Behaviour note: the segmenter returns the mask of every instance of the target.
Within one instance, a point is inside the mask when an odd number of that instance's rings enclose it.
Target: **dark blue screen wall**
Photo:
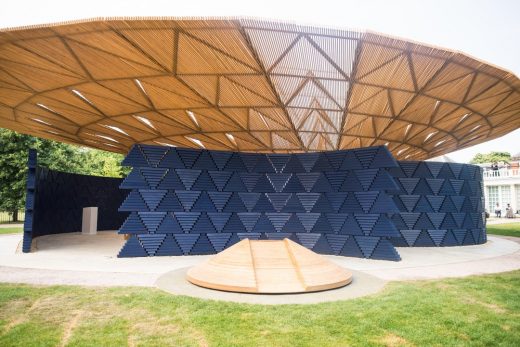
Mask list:
[[[389,239],[401,236],[386,214],[400,212],[386,190],[397,191],[399,187],[386,169],[399,167],[385,146],[332,152],[284,155],[240,153],[135,145],[124,161],[124,165],[133,166],[133,170],[120,186],[131,191],[119,210],[131,213],[119,232],[132,235],[119,253],[119,257],[195,254],[209,254],[218,252],[242,239],[276,239],[289,238],[319,253],[392,260],[400,260],[399,256]]]
[[[28,159],[27,166],[28,166],[26,182],[26,203],[25,210],[24,231],[22,249],[23,252],[30,252],[32,243],[33,233],[32,235],[33,225],[34,203],[36,181],[37,161],[37,153],[35,149],[30,149],[28,155]]]
[[[319,253],[393,260],[400,258],[393,246],[423,247],[468,245],[486,243],[486,237],[481,168],[473,165],[429,162],[396,162],[384,146],[336,152],[285,155],[223,152],[139,145],[133,147],[123,164],[135,167],[126,180],[70,174],[37,167],[36,152],[30,151],[28,166],[26,212],[23,251],[30,252],[32,238],[41,235],[77,231],[81,229],[81,209],[88,206],[99,206],[98,230],[122,229],[118,232],[132,235],[120,252],[119,257],[195,254],[206,254],[218,252],[244,238],[257,239],[279,239],[287,237]]]
[[[390,168],[389,172],[395,179],[400,188],[398,192],[393,192],[393,199],[401,212],[390,216],[399,231],[400,237],[390,239],[395,246],[425,247],[469,245],[486,243],[485,214],[482,179],[482,168],[473,165],[454,163],[404,161],[399,163],[399,167]]]
[[[83,207],[98,206],[98,230],[117,230],[125,220],[128,214],[123,212],[119,212],[118,208],[128,193],[120,189],[122,178],[114,178],[74,174],[52,170],[37,166],[36,151],[31,151],[29,155],[27,186],[26,217],[24,228],[24,235],[23,252],[30,252],[32,238],[44,235],[81,231],[82,217],[82,211]]]

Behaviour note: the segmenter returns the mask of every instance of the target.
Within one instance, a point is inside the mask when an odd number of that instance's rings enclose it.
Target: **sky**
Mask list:
[[[347,29],[371,30],[462,52],[510,71],[520,77],[520,0],[432,0],[428,1],[398,0],[322,0],[316,1],[296,0],[239,0],[98,0],[76,1],[38,0],[3,1],[0,13],[0,28],[40,24],[96,17],[137,16],[243,16],[273,19],[320,26],[329,26]],[[516,130],[504,137],[449,154],[454,161],[467,162],[478,152],[499,151],[519,152],[520,130]]]

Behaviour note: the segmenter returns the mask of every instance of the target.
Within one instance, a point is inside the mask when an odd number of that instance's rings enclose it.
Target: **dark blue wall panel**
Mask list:
[[[394,260],[400,259],[393,246],[416,247],[453,246],[486,243],[485,221],[482,184],[482,170],[477,166],[453,163],[415,162],[396,162],[384,147],[309,154],[256,154],[193,150],[140,145],[134,147],[123,163],[135,168],[125,180],[63,173],[38,167],[34,150],[29,153],[23,251],[29,252],[33,236],[81,230],[81,208],[88,206],[99,206],[99,230],[120,229],[120,233],[132,235],[118,255],[122,257],[161,255],[206,254],[218,252],[244,238],[257,239],[282,239],[287,237],[319,253]]]
[[[130,214],[119,232],[132,235],[119,253],[119,257],[216,253],[242,239],[282,239],[287,237],[319,253],[392,260],[401,259],[390,241],[390,237],[401,237],[387,213],[399,213],[398,209],[387,190],[397,191],[399,187],[386,169],[399,167],[385,146],[332,152],[301,154],[260,154],[227,152],[135,145],[125,159],[124,165],[133,166],[133,170],[121,184],[121,188],[132,189],[119,209]]]
[[[74,174],[51,170],[37,166],[36,152],[31,150],[29,154],[27,184],[26,217],[24,227],[24,233],[23,252],[30,252],[32,238],[44,235],[81,231],[82,211],[83,207],[98,206],[98,230],[117,230],[123,223],[129,213],[119,212],[118,209],[128,192],[119,188],[122,178],[114,178]]]
[[[33,218],[34,210],[36,178],[37,164],[37,153],[35,149],[30,149],[28,155],[28,160],[27,167],[28,167],[26,183],[26,198],[25,217],[23,231],[24,231],[22,249],[24,253],[30,252],[31,248],[32,241],[33,235]]]
[[[485,217],[482,177],[482,169],[478,166],[466,164],[433,162],[401,161],[398,167],[388,169],[389,173],[394,177],[399,186],[399,190],[392,192],[393,200],[402,212],[389,215],[399,231],[400,236],[390,240],[394,245],[402,247],[421,247],[452,246],[482,244],[486,242]]]

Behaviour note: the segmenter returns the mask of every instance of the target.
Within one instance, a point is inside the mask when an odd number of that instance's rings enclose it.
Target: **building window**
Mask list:
[[[501,186],[501,202],[500,204],[503,211],[505,211],[505,209],[507,206],[507,204],[511,204],[511,191],[510,186]]]
[[[520,210],[520,185],[515,185],[516,199],[516,210]]]
[[[496,203],[499,202],[499,191],[498,186],[489,186],[487,187],[488,199],[487,203],[489,213],[494,213],[496,207]]]

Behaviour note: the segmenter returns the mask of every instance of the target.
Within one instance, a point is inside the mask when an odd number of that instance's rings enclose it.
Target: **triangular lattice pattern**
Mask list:
[[[318,27],[243,18],[205,18],[134,18],[100,19],[4,30],[0,32],[0,126],[45,138],[124,153],[135,143],[170,145],[217,150],[269,153],[310,152],[385,145],[398,160],[423,160],[502,136],[520,126],[520,80],[511,73],[460,53],[374,33]]]
[[[289,238],[319,253],[392,260],[400,260],[399,255],[389,241],[391,237],[399,237],[399,233],[386,213],[400,211],[386,191],[399,189],[386,169],[399,166],[385,146],[364,148],[355,150],[293,155],[237,153],[135,145],[124,160],[124,165],[133,166],[133,170],[121,184],[121,188],[132,189],[119,210],[131,213],[119,232],[132,235],[120,253],[120,257],[191,254],[209,254],[218,252],[242,239],[278,239]]]
[[[391,240],[394,245],[401,247],[420,247],[453,246],[481,244],[486,242],[485,217],[482,176],[482,169],[474,165],[452,163],[408,161],[410,162],[399,162],[399,167],[387,169],[394,178],[399,187],[398,191],[392,192],[394,201],[402,213],[388,214],[401,235]]]

